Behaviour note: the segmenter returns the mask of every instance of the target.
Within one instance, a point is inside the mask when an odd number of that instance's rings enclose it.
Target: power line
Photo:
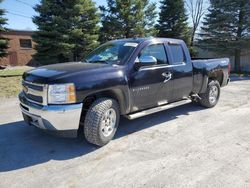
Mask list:
[[[18,16],[25,18],[33,19],[31,17],[24,15],[16,13],[15,13],[8,11],[7,12],[7,13]]]
[[[15,1],[23,4],[33,8],[33,5],[23,1],[19,0],[15,0]]]

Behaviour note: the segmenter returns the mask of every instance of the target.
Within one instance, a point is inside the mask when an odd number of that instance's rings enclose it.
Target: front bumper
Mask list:
[[[20,105],[21,111],[22,111],[25,122],[29,124],[45,130],[58,131],[68,131],[77,130],[79,127],[80,120],[82,108],[82,103],[78,104],[60,105],[53,105],[43,106],[32,103],[28,101],[25,97],[23,93],[19,94]]]

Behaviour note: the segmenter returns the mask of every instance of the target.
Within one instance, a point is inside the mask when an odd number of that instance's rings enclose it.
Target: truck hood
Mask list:
[[[98,72],[102,73],[106,71],[111,71],[109,70],[115,69],[116,66],[114,66],[102,63],[93,63],[73,62],[70,62],[66,63],[62,63],[44,66],[28,71],[23,74],[23,79],[26,81],[38,83],[48,83],[55,82],[55,83],[62,79],[64,80],[68,78],[69,77],[76,76],[80,75],[83,76],[83,74],[92,74],[92,75]]]

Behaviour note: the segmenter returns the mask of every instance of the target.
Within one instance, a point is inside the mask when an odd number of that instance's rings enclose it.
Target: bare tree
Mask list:
[[[190,45],[193,46],[194,42],[195,35],[197,30],[198,29],[201,22],[201,20],[205,13],[206,13],[205,0],[186,0],[186,5],[188,9],[192,23],[191,43]]]

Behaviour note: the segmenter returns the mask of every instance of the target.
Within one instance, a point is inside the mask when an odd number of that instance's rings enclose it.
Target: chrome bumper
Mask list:
[[[82,108],[82,103],[78,104],[60,105],[53,105],[43,106],[35,104],[30,102],[24,97],[23,93],[20,93],[19,96],[20,103],[20,107],[24,117],[25,122],[31,125],[33,125],[39,128],[47,130],[57,131],[62,131],[77,130],[79,127],[80,120]]]

